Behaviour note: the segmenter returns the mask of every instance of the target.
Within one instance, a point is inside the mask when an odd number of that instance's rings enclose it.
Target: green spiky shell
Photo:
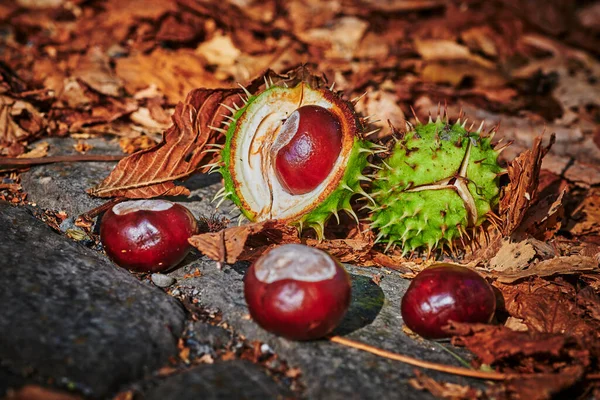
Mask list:
[[[497,161],[498,152],[491,146],[491,137],[483,137],[479,131],[470,133],[459,122],[452,125],[439,119],[427,124],[419,124],[408,130],[395,145],[390,156],[384,160],[384,168],[376,174],[371,195],[376,204],[371,213],[371,227],[378,231],[378,240],[385,243],[390,247],[401,246],[403,253],[419,248],[425,248],[430,251],[441,245],[449,244],[468,230],[480,225],[498,201],[499,188],[498,175],[503,171]]]
[[[293,88],[277,86],[271,86],[259,94],[248,97],[243,107],[234,112],[229,127],[226,132],[226,142],[221,153],[222,162],[219,171],[223,177],[224,183],[224,190],[221,195],[233,201],[247,219],[251,221],[261,221],[267,218],[249,206],[249,202],[245,201],[240,186],[245,184],[235,177],[234,163],[238,161],[235,154],[235,142],[240,140],[238,135],[255,135],[254,130],[244,128],[253,124],[248,119],[256,112],[255,108],[270,107],[275,111],[278,106],[278,101],[286,96],[291,96],[300,86],[314,95],[318,92],[331,101],[336,103],[344,110],[338,117],[352,119],[350,125],[354,131],[347,150],[350,154],[338,174],[341,178],[336,179],[335,186],[327,190],[327,195],[315,197],[303,211],[290,218],[281,218],[275,214],[269,218],[280,219],[303,228],[313,228],[319,238],[322,238],[325,224],[332,215],[338,218],[339,211],[343,210],[356,218],[350,203],[351,197],[357,193],[365,194],[359,182],[370,179],[361,174],[368,162],[366,157],[373,152],[371,148],[373,144],[361,138],[359,134],[360,125],[350,104],[340,99],[331,91],[324,89],[312,89],[305,82]]]

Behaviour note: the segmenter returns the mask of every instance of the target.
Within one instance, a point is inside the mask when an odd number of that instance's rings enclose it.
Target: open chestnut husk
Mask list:
[[[252,318],[265,330],[293,340],[308,340],[321,338],[335,329],[341,321],[349,307],[351,296],[351,286],[349,276],[340,263],[324,251],[298,244],[287,244],[269,250],[251,265],[246,274],[244,284],[245,297]]]

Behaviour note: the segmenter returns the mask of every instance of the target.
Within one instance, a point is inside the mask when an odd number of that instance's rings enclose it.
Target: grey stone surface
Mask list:
[[[103,256],[78,244],[55,232],[29,214],[26,209],[12,207],[0,201],[0,305],[0,364],[12,374],[22,375],[39,382],[46,382],[51,379],[59,386],[75,388],[93,398],[102,398],[111,395],[123,385],[146,376],[167,363],[169,356],[177,354],[176,340],[183,327],[184,312],[176,300],[149,284],[142,283],[125,270],[115,267]]]
[[[169,377],[155,389],[146,394],[146,400],[165,400],[169,399],[186,400],[195,400],[199,399],[210,400],[232,399],[247,400],[259,399],[263,400],[288,398],[292,395],[288,390],[277,384],[263,372],[260,368],[249,362],[240,360],[220,362],[211,365],[204,365],[193,368],[183,373]]]
[[[79,215],[104,203],[108,199],[94,198],[87,194],[86,190],[100,183],[114,168],[117,162],[79,162],[77,163],[59,163],[36,166],[21,175],[22,185],[28,196],[28,200],[45,209],[66,212],[72,221]],[[231,202],[225,201],[217,212],[212,201],[219,188],[220,177],[217,173],[209,175],[201,174],[195,174],[183,183],[191,192],[190,196],[172,197],[168,199],[177,202],[190,209],[196,217],[204,216],[208,217],[214,213],[236,219],[239,214],[233,207]],[[76,153],[73,147],[76,141],[69,138],[48,138],[43,140],[50,143],[49,155],[66,155]],[[101,138],[87,140],[93,147],[89,154],[123,154],[116,142]]]
[[[166,275],[158,273],[152,273],[151,278],[152,282],[157,286],[163,288],[171,286],[176,281],[173,277]]]
[[[58,163],[32,167],[29,171],[21,174],[21,183],[28,196],[28,200],[36,203],[39,207],[47,209],[66,212],[71,217],[75,217],[104,203],[106,200],[93,198],[87,195],[86,190],[98,183],[111,172],[116,162],[79,162],[77,163]],[[49,155],[64,155],[77,154],[73,147],[76,141],[69,138],[48,138],[43,140],[50,144]],[[117,142],[112,142],[102,139],[90,139],[85,142],[94,146],[88,154],[122,154]]]
[[[266,343],[284,360],[291,366],[300,368],[302,372],[302,382],[306,388],[305,397],[312,399],[428,399],[433,397],[427,393],[417,391],[408,384],[408,379],[414,377],[413,367],[323,340],[308,342],[293,342],[268,333],[246,317],[248,313],[243,294],[243,275],[247,267],[240,263],[219,271],[214,262],[202,259],[169,274],[178,278],[177,286],[182,295],[197,298],[202,305],[222,311],[224,320],[250,340],[259,340]],[[403,323],[400,313],[400,300],[410,281],[401,278],[397,272],[384,273],[379,287],[372,280],[373,274],[382,273],[381,269],[346,266],[352,277],[353,296],[350,309],[344,320],[334,333],[392,351],[425,360],[458,366],[458,362],[437,343],[409,338],[402,330]],[[425,372],[431,376],[447,381],[477,385],[476,381],[462,379],[429,371]],[[201,273],[199,277],[185,277],[186,273],[198,267]],[[459,348],[451,350],[468,358]],[[194,289],[198,294],[193,297]]]
[[[224,348],[231,340],[231,334],[226,330],[220,327],[200,322],[194,322],[189,325],[187,337],[193,339],[199,343],[210,345],[213,348]]]

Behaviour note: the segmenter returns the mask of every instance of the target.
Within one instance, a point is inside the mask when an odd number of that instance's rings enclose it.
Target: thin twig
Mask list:
[[[25,166],[37,165],[54,163],[65,162],[99,161],[118,161],[125,157],[125,155],[107,155],[85,154],[80,154],[78,155],[71,155],[55,156],[36,158],[22,158],[0,157],[0,167]]]
[[[527,378],[534,377],[538,374],[526,374],[490,372],[480,371],[461,367],[457,367],[420,360],[412,357],[388,351],[363,343],[338,336],[332,336],[327,339],[333,342],[353,348],[368,352],[378,356],[394,360],[418,367],[461,376],[490,380],[504,380],[518,378]],[[585,380],[600,380],[600,373],[592,373],[585,375]]]
[[[337,336],[333,336],[328,339],[333,342],[374,354],[386,358],[398,361],[418,367],[463,376],[491,380],[504,380],[516,377],[521,375],[515,374],[509,374],[493,372],[488,372],[469,369],[462,367],[458,367],[435,363],[421,360],[411,357],[387,351],[373,346],[349,339]]]

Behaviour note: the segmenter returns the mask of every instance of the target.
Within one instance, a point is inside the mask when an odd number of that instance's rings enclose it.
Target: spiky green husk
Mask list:
[[[459,123],[451,125],[439,120],[425,124],[419,124],[409,131],[396,143],[390,156],[384,160],[385,167],[376,174],[371,195],[376,204],[371,213],[371,227],[378,231],[377,239],[390,247],[401,246],[403,253],[424,247],[430,251],[442,245],[450,243],[474,227],[479,226],[497,203],[499,194],[498,175],[503,171],[497,161],[498,152],[491,146],[491,138],[482,136],[479,132],[469,132]]]
[[[354,144],[342,178],[336,188],[324,199],[319,200],[315,199],[313,206],[304,214],[298,218],[286,221],[302,229],[313,228],[318,238],[322,240],[324,233],[324,226],[333,215],[339,222],[339,212],[344,211],[356,219],[358,219],[351,206],[351,198],[356,194],[367,196],[361,186],[361,181],[371,180],[362,174],[368,163],[368,156],[373,154],[372,143],[363,139],[357,134],[354,139]],[[288,89],[278,86],[273,86],[254,96],[249,96],[242,107],[233,113],[226,135],[226,141],[221,153],[222,163],[217,171],[223,176],[224,188],[219,196],[231,200],[240,210],[247,219],[251,221],[258,220],[256,211],[245,208],[231,173],[232,169],[232,142],[236,131],[237,125],[250,106],[262,96],[278,96],[282,90]]]

